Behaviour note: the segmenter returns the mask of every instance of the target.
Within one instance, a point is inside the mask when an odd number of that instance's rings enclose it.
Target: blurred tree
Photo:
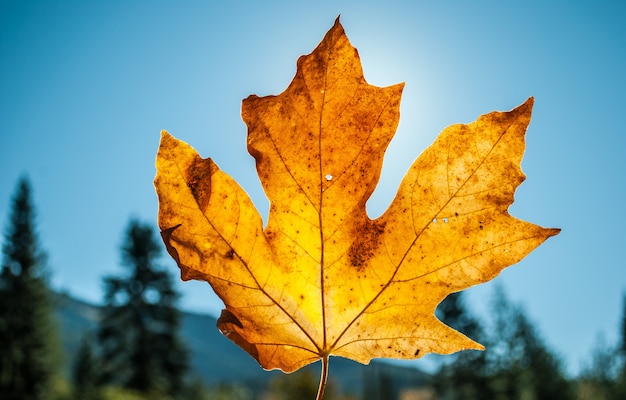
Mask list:
[[[115,386],[107,386],[102,389],[102,400],[157,400],[157,398],[151,397],[146,396],[146,394],[130,389],[126,389]]]
[[[478,320],[468,309],[465,302],[464,292],[457,292],[449,295],[441,302],[436,311],[436,314],[439,319],[448,325],[472,338],[477,338],[485,334]]]
[[[614,346],[609,346],[606,341],[603,335],[598,335],[594,348],[592,352],[591,363],[584,367],[580,375],[577,380],[577,400],[608,400],[617,399],[611,394],[615,392],[615,380],[618,372],[617,369],[617,354]]]
[[[549,350],[543,342],[521,307],[511,304],[507,298],[502,288],[497,286],[492,310],[493,322],[492,334],[486,342],[488,349],[486,353],[490,379],[489,384],[492,391],[491,399],[532,399],[536,400],[551,399],[574,399],[573,392],[570,384],[561,371],[560,361]]]
[[[486,375],[487,363],[485,352],[472,350],[468,350],[444,358],[438,370],[433,377],[433,386],[439,399],[455,400],[460,399],[465,399],[469,400],[490,398],[492,394],[488,384],[488,376]],[[463,291],[449,295],[437,308],[437,317],[448,325],[480,342],[486,336],[478,320],[468,309],[465,303]]]
[[[315,399],[316,397],[319,385],[319,378],[312,373],[310,369],[305,368],[288,375],[280,375],[273,379],[270,385],[270,394],[266,397],[271,400],[311,399]],[[331,380],[329,380],[324,393],[324,400],[331,400],[337,398],[334,385]]]
[[[244,386],[239,385],[235,384],[223,384],[218,384],[212,387],[206,391],[206,400],[253,400],[253,392],[249,389]]]
[[[105,298],[102,317],[98,333],[98,338],[102,361],[102,383],[116,385],[143,393],[161,393],[173,396],[182,391],[188,360],[188,354],[179,337],[180,314],[176,306],[179,295],[174,289],[170,275],[156,264],[162,248],[155,240],[152,227],[131,219],[126,234],[126,239],[121,249],[122,263],[128,270],[128,275],[119,277],[108,277],[104,278]]]
[[[0,392],[3,399],[11,400],[32,399],[46,399],[52,396],[54,379],[60,363],[60,347],[52,315],[51,294],[48,287],[45,264],[46,257],[39,243],[35,227],[35,212],[31,197],[31,188],[28,180],[24,177],[18,181],[16,193],[12,200],[12,207],[2,246],[3,258],[0,276],[0,347]]]
[[[626,295],[623,295],[622,300],[622,309],[620,337],[620,341],[617,353],[617,357],[618,371],[615,383],[614,392],[611,399],[626,399]]]
[[[100,363],[97,357],[94,343],[91,335],[85,335],[82,340],[74,361],[72,371],[72,377],[74,389],[74,398],[84,400],[96,400],[102,398],[99,386],[100,378]]]
[[[392,375],[380,368],[378,368],[378,364],[370,364],[364,369],[363,378],[363,400],[393,399],[398,397],[397,391],[394,385],[394,380]]]

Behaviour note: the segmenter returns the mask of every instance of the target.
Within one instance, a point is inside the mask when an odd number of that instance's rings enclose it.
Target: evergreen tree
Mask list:
[[[153,229],[148,225],[132,220],[129,224],[126,235],[126,239],[121,249],[122,263],[127,269],[127,274],[120,277],[108,277],[104,278],[105,294],[105,304],[98,334],[103,366],[102,383],[117,385],[144,393],[166,394],[174,395],[182,391],[188,356],[179,337],[180,314],[176,307],[178,295],[174,289],[170,275],[156,264],[161,248],[154,238]]]
[[[625,397],[616,397],[612,394],[616,392],[616,377],[618,377],[618,358],[615,346],[608,345],[603,335],[598,335],[593,349],[591,355],[591,363],[585,366],[577,380],[577,398],[583,400],[583,399],[604,400],[622,399]]]
[[[572,388],[562,372],[559,360],[550,352],[521,308],[510,303],[501,287],[497,287],[492,307],[490,329],[488,334],[466,308],[461,293],[454,294],[445,299],[437,310],[437,314],[442,321],[484,344],[486,348],[485,352],[465,351],[451,357],[447,357],[448,362],[443,365],[434,377],[434,386],[439,399],[451,400],[466,399],[519,400],[524,399],[541,400],[546,399],[565,400],[574,398]]]
[[[559,360],[547,347],[543,342],[521,307],[511,304],[504,293],[501,287],[497,287],[493,306],[493,333],[487,341],[487,354],[490,376],[490,385],[493,392],[492,399],[523,399],[545,400],[573,399],[573,394],[571,386],[563,374]]]
[[[98,386],[100,379],[100,368],[99,361],[96,354],[96,350],[91,335],[87,335],[83,337],[74,362],[72,370],[72,375],[74,386],[74,398],[82,400],[96,400],[102,397]]]
[[[46,282],[45,255],[39,243],[35,227],[35,212],[31,197],[31,188],[29,182],[25,177],[18,181],[16,193],[12,200],[12,207],[2,247],[3,256],[2,267],[0,274],[0,347],[0,392],[3,399],[45,399],[51,397],[53,378],[58,367],[55,363],[58,359],[57,335],[52,317],[51,296]]]
[[[577,380],[577,393],[578,399],[608,400],[619,400],[626,399],[626,295],[624,295],[622,301],[622,313],[618,344],[612,345],[608,345],[603,335],[599,335],[594,348],[591,354],[591,363],[584,368]]]
[[[615,389],[612,398],[615,399],[622,399],[626,398],[626,295],[624,295],[622,302],[621,330],[619,339],[620,341],[617,353],[618,365],[619,369],[615,383]]]
[[[463,399],[468,400],[490,398],[491,394],[486,373],[487,366],[485,353],[481,351],[469,350],[446,357],[434,377],[433,385],[439,398],[449,400]],[[466,306],[463,292],[458,292],[450,295],[440,304],[437,310],[437,315],[443,322],[473,339],[481,342],[485,336],[484,332],[477,318],[473,316]]]
[[[449,295],[441,302],[436,311],[436,314],[439,319],[448,325],[472,338],[477,338],[483,335],[484,333],[477,318],[469,311],[466,305],[464,292],[457,292]]]

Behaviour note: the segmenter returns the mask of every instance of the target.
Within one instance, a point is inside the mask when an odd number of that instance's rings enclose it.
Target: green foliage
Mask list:
[[[526,315],[521,307],[510,303],[501,287],[497,287],[493,305],[492,313],[494,317],[492,334],[487,343],[489,350],[487,354],[492,376],[490,385],[494,393],[493,399],[524,399],[529,398],[538,400],[547,399],[568,399],[573,398],[573,392],[561,369],[560,361],[547,347]]]
[[[76,399],[93,400],[100,400],[102,397],[99,385],[100,381],[100,361],[97,356],[95,347],[91,335],[85,335],[82,340],[72,368],[72,376],[74,384],[74,396]]]
[[[27,178],[21,178],[18,183],[16,193],[12,201],[12,207],[8,225],[6,229],[2,249],[3,256],[0,277],[0,341],[2,348],[0,355],[0,391],[3,399],[46,399],[51,397],[59,364],[58,339],[52,317],[51,298],[46,280],[45,255],[39,243],[35,227],[35,212],[31,197],[31,189]]]
[[[614,399],[626,399],[626,295],[623,295],[622,308],[620,340],[619,348],[617,352],[617,355],[619,367],[618,373],[615,382]]]
[[[101,322],[98,333],[98,341],[101,352],[102,372],[101,379],[103,383],[130,389],[143,393],[153,392],[174,395],[182,391],[187,367],[188,354],[179,337],[179,312],[176,307],[178,296],[168,273],[156,264],[161,248],[154,238],[153,229],[148,225],[132,220],[129,224],[124,244],[122,248],[122,262],[129,272],[124,276],[105,278],[105,303]]]
[[[599,335],[591,356],[591,363],[585,367],[577,381],[577,400],[621,400],[626,398],[626,294],[623,298],[623,304],[619,342],[615,345],[611,345],[607,343],[603,335]]]
[[[319,377],[313,374],[310,369],[302,369],[291,374],[285,375],[280,375],[273,379],[270,385],[270,395],[267,397],[271,400],[311,399],[315,399],[318,390],[319,382]],[[338,399],[332,381],[328,381],[324,394],[324,400],[329,400]]]
[[[573,392],[570,384],[564,376],[559,361],[549,350],[543,342],[521,307],[511,304],[502,290],[498,287],[493,303],[491,328],[488,335],[481,329],[479,324],[466,309],[459,294],[445,299],[438,312],[445,322],[458,329],[463,329],[476,339],[486,344],[486,352],[462,352],[443,365],[434,378],[434,385],[439,398],[448,400],[465,399],[500,399],[504,400],[529,399],[535,400],[550,399],[573,399]]]
[[[603,335],[599,335],[596,340],[596,343],[591,356],[591,363],[585,366],[577,382],[577,398],[580,400],[610,400],[613,398],[612,394],[615,390],[616,378],[618,373],[617,368],[617,354],[612,346],[608,345]]]
[[[152,398],[141,392],[129,389],[122,388],[114,386],[108,386],[101,388],[100,400],[152,400]],[[153,399],[156,400],[156,395]]]
[[[233,384],[218,384],[209,389],[205,389],[203,397],[193,397],[194,400],[253,400],[253,393],[245,387]],[[189,394],[186,398],[190,400],[193,398]]]

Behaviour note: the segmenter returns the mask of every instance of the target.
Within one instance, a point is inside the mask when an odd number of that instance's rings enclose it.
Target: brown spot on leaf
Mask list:
[[[219,169],[215,163],[210,158],[204,159],[196,157],[192,163],[188,167],[185,175],[185,179],[188,187],[191,191],[200,209],[204,212],[209,203],[211,192],[211,175]]]
[[[369,259],[375,255],[380,241],[380,236],[384,231],[384,223],[380,223],[376,221],[372,221],[368,220],[360,229],[355,229],[354,234],[355,239],[350,247],[348,251],[348,255],[351,265],[356,268],[359,272],[363,270]]]

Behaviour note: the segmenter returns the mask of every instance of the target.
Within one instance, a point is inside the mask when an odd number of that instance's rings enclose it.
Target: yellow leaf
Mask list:
[[[434,315],[435,307],[449,294],[492,279],[504,268],[517,262],[559,229],[546,229],[510,216],[506,210],[512,204],[515,188],[525,179],[520,167],[524,146],[524,135],[531,116],[532,98],[510,112],[487,113],[471,124],[451,126],[416,160],[404,178],[395,198],[384,214],[373,221],[367,217],[365,206],[378,181],[385,151],[397,128],[402,84],[379,88],[365,82],[359,57],[338,20],[315,50],[298,60],[296,77],[285,91],[277,96],[251,96],[243,101],[242,116],[248,127],[248,150],[256,160],[258,174],[271,204],[268,223],[264,230],[261,218],[245,191],[209,159],[202,159],[193,148],[163,131],[158,156],[155,184],[159,199],[159,224],[166,247],[181,269],[182,278],[207,281],[226,305],[217,325],[222,332],[252,355],[265,368],[289,372],[332,354],[365,363],[376,357],[413,359],[432,352],[446,354],[466,349],[482,349],[481,345],[440,322]]]

